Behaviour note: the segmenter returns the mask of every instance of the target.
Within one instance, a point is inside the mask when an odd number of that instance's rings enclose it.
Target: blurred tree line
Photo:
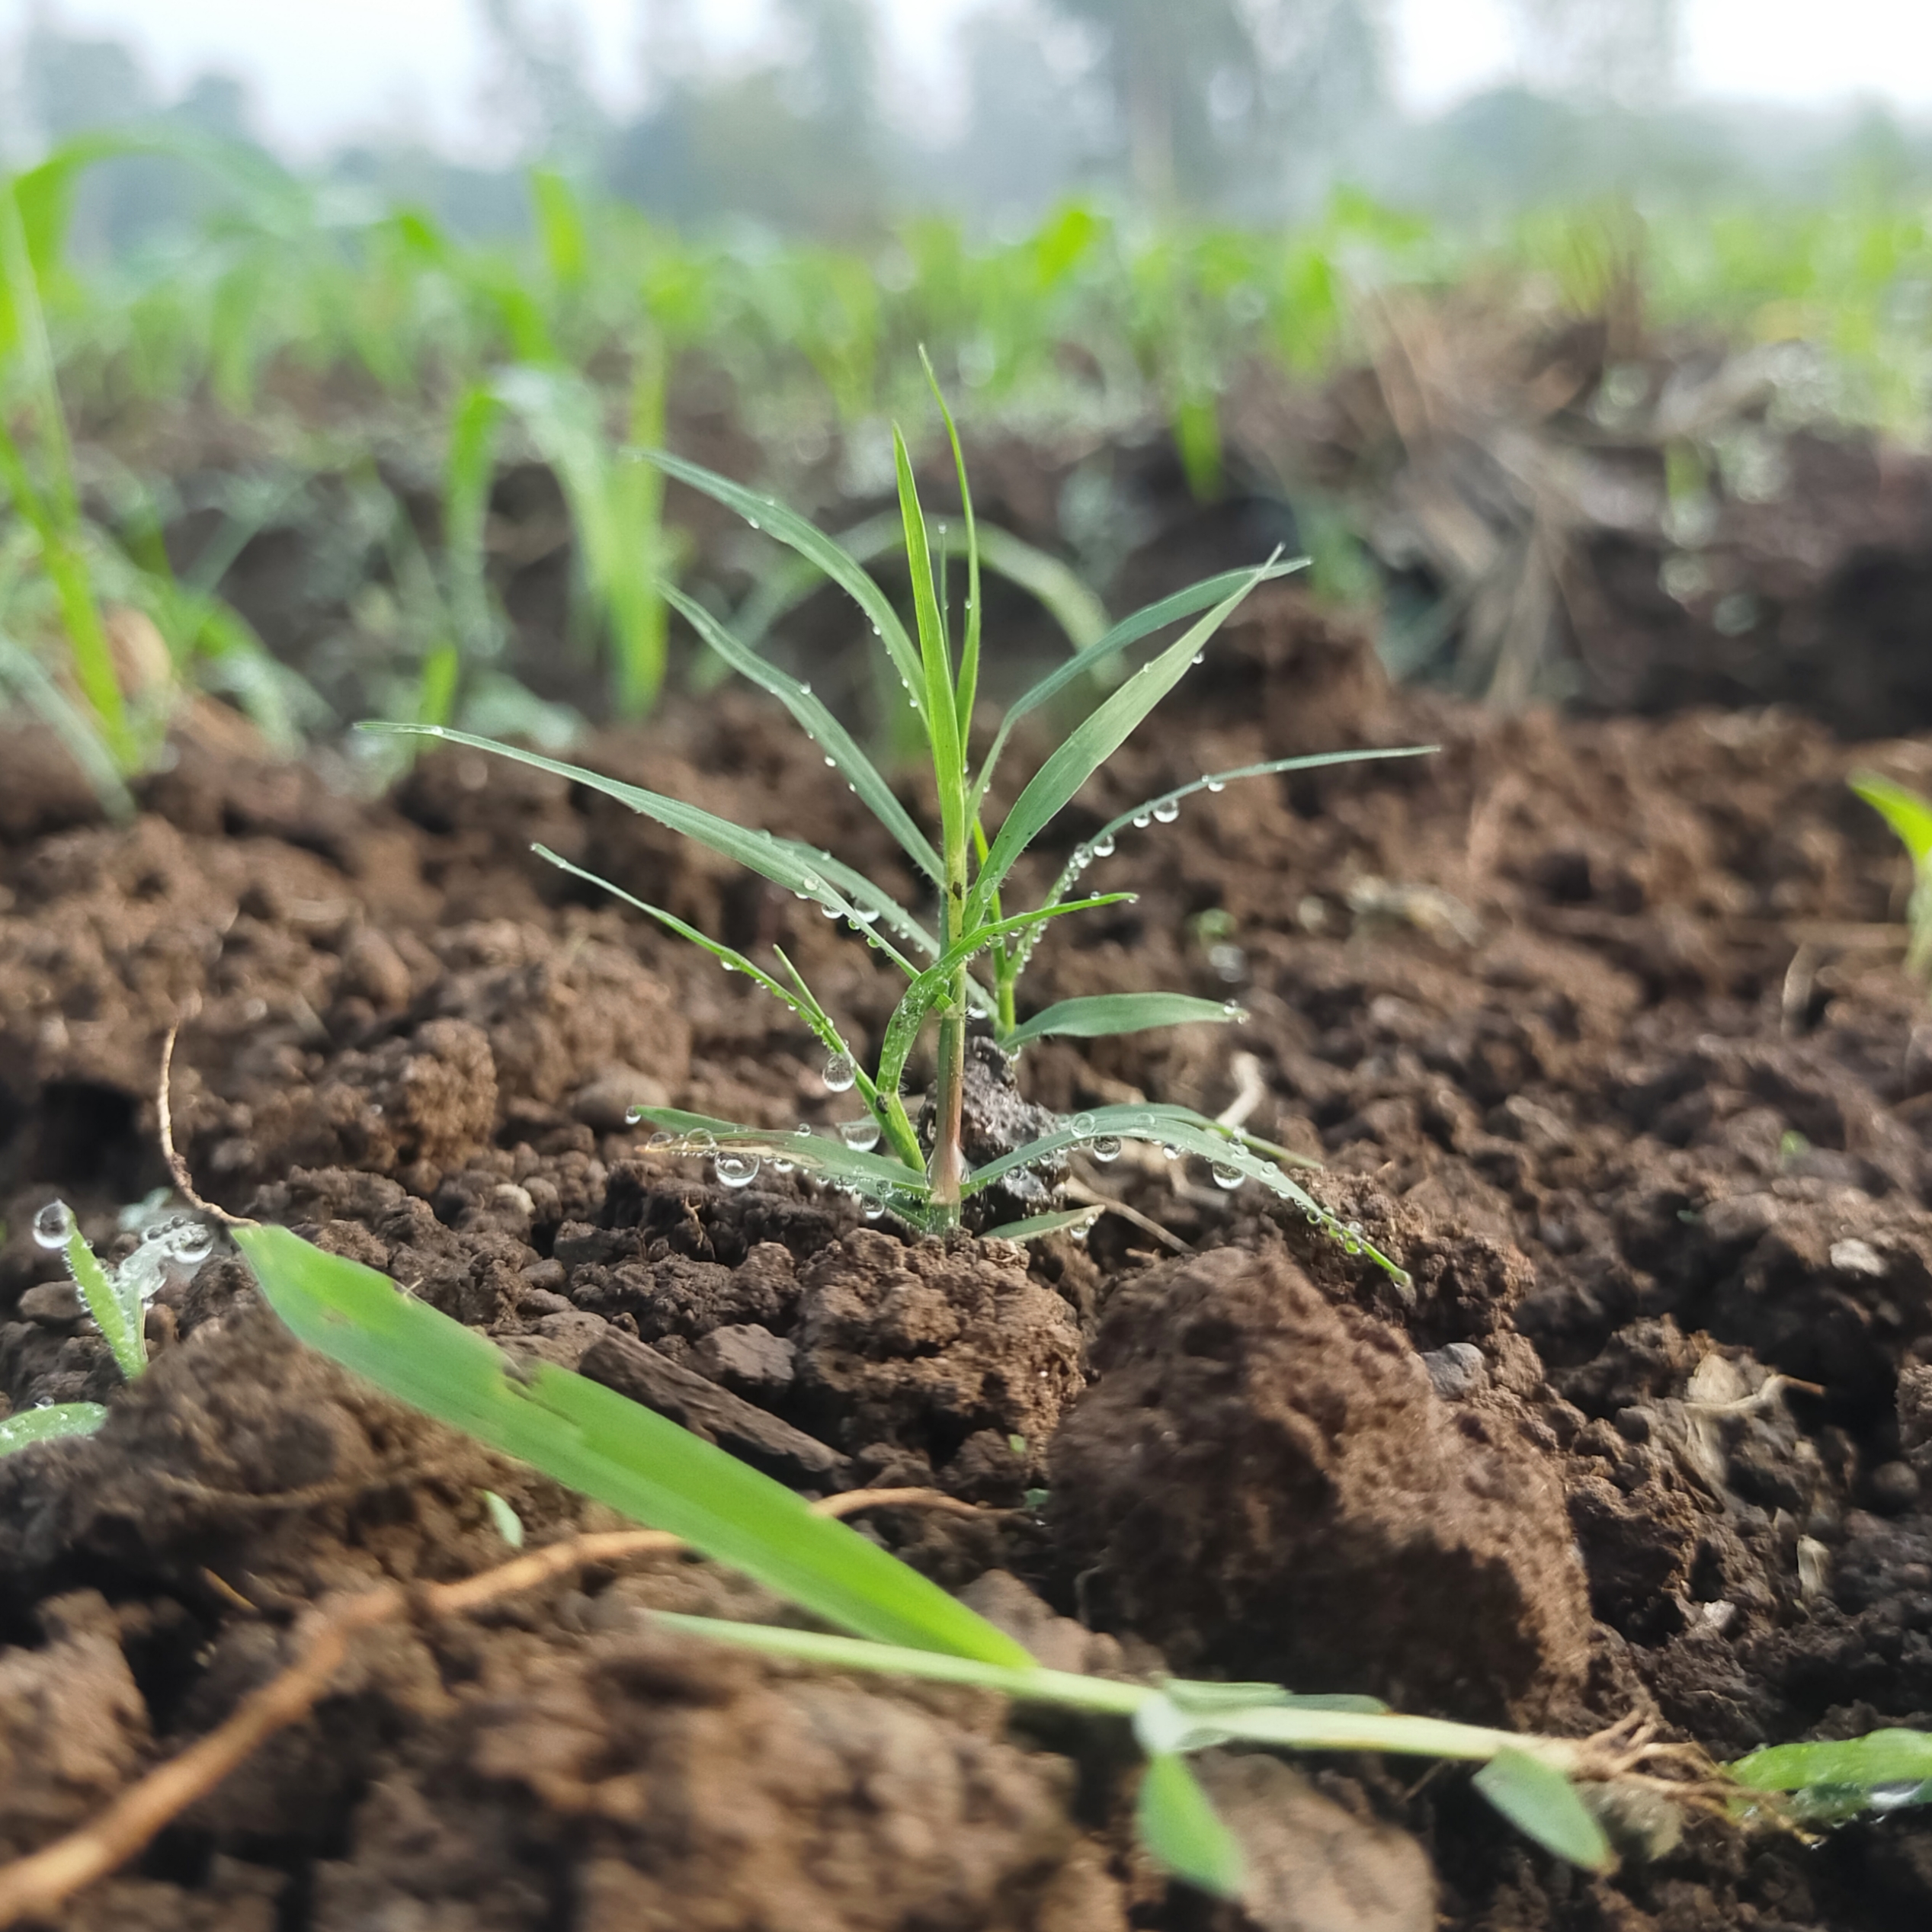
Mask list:
[[[895,75],[879,0],[770,0],[771,27],[760,56],[722,59],[705,34],[701,0],[638,0],[641,104],[620,114],[600,104],[566,1],[473,0],[495,53],[492,120],[506,131],[501,168],[466,167],[398,133],[341,149],[325,171],[342,186],[425,205],[460,233],[505,232],[528,218],[521,168],[537,158],[684,226],[738,218],[783,231],[862,239],[908,207],[949,209],[986,223],[1022,223],[1074,193],[1162,213],[1194,210],[1264,222],[1309,209],[1343,180],[1415,209],[1477,221],[1535,203],[1616,194],[1693,201],[1748,194],[1902,194],[1932,186],[1932,139],[1876,107],[1837,114],[1685,103],[1676,89],[1680,0],[1507,0],[1516,33],[1518,78],[1424,122],[1404,118],[1392,101],[1386,0],[988,0],[964,18],[953,43],[960,106],[947,127]],[[0,63],[1,162],[87,128],[169,122],[226,139],[265,145],[240,83],[207,73],[167,101],[128,47],[37,13]],[[184,170],[149,160],[98,170],[85,185],[75,238],[84,252],[114,252],[199,210],[202,187]]]

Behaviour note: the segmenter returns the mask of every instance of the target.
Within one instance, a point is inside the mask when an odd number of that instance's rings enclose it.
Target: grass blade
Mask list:
[[[954,464],[960,498],[968,572],[963,639],[954,697],[954,709],[958,733],[963,748],[970,733],[978,683],[982,634],[980,566],[981,552],[966,464],[955,421],[923,346],[919,357],[944,422]]]
[[[1255,582],[1276,579],[1306,568],[1307,559],[1272,562],[1262,567],[1258,578],[1254,571],[1231,571],[1207,578],[1132,614],[1028,689],[1008,708],[973,789],[973,804],[978,808],[1012,730],[1019,721],[1079,680],[1098,671],[1123,650],[1157,631],[1215,605]]]
[[[131,1380],[139,1376],[148,1365],[143,1325],[144,1311],[138,1298],[125,1296],[105,1270],[76,1225],[69,1229],[62,1254],[69,1273],[126,1379]]]
[[[969,927],[983,918],[987,904],[1014,863],[1043,828],[1184,675],[1201,648],[1261,578],[1261,571],[1249,572],[1243,585],[1105,699],[1048,758],[1008,812],[972,889],[965,922]]]
[[[931,752],[941,820],[942,846],[948,854],[963,850],[966,833],[964,751],[956,709],[956,686],[944,617],[936,594],[926,524],[904,438],[895,425],[893,434],[896,471],[915,611],[921,674],[915,690]]]
[[[235,1234],[271,1306],[301,1340],[399,1399],[646,1523],[681,1536],[700,1552],[741,1571],[812,1613],[864,1637],[1024,1671],[1033,1661],[1019,1644],[847,1525],[815,1514],[793,1492],[656,1414],[594,1383],[547,1363],[513,1364],[484,1338],[399,1291],[373,1269],[317,1249],[283,1228],[248,1226]]]
[[[602,793],[802,896],[822,899],[829,881],[862,908],[892,915],[895,929],[920,931],[916,921],[879,888],[848,867],[838,866],[809,848],[764,831],[748,830],[699,807],[527,750],[445,727],[392,721],[364,723],[357,729],[375,734],[425,736],[491,753],[560,777]]]
[[[1136,1826],[1139,1837],[1155,1858],[1176,1876],[1212,1896],[1231,1899],[1239,1896],[1245,1879],[1244,1863],[1238,1844],[1189,1766],[1177,1754],[1162,1751],[1149,1754],[1136,1801]]]
[[[758,1129],[671,1108],[640,1109],[637,1116],[688,1143],[679,1151],[692,1155],[709,1151],[709,1145],[743,1149],[873,1192],[882,1188],[920,1193],[927,1187],[924,1172],[888,1156],[848,1148],[841,1141],[810,1133]]]
[[[943,867],[938,855],[882,775],[830,710],[804,685],[744,645],[697,601],[668,586],[664,594],[710,648],[742,676],[778,699],[852,785],[861,800],[935,885],[943,881]]]
[[[1001,1238],[1022,1242],[1058,1232],[1091,1226],[1107,1210],[1101,1205],[1040,1214],[982,1231],[982,1239]]]
[[[1601,1825],[1583,1802],[1571,1781],[1562,1772],[1520,1750],[1506,1748],[1498,1751],[1475,1775],[1472,1783],[1482,1796],[1519,1830],[1555,1855],[1585,1870],[1605,1873],[1615,1867],[1616,1858]]]
[[[101,1405],[85,1402],[60,1404],[29,1409],[0,1421],[0,1457],[37,1442],[96,1434],[106,1419],[107,1411]]]
[[[1763,1748],[1725,1767],[1729,1775],[1741,1783],[1761,1791],[1790,1792],[1818,1785],[1874,1786],[1908,1784],[1932,1778],[1932,1734],[1902,1728],[1879,1729],[1851,1739],[1797,1743]]]
[[[1000,1045],[1011,1051],[1038,1038],[1053,1035],[1085,1038],[1105,1037],[1171,1026],[1203,1022],[1226,1024],[1248,1017],[1237,1004],[1173,993],[1160,992],[1091,996],[1070,999],[1049,1007],[1001,1037]]]
[[[833,540],[786,506],[699,465],[685,461],[659,449],[636,450],[631,454],[735,511],[755,528],[768,533],[817,566],[854,599],[881,636],[902,678],[917,690],[924,682],[919,656],[889,598],[873,579]]]

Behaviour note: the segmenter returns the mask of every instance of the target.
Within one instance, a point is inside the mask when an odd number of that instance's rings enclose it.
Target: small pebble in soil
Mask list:
[[[1480,1348],[1468,1342],[1455,1342],[1436,1350],[1426,1352],[1421,1357],[1436,1393],[1446,1400],[1463,1399],[1483,1385],[1487,1379],[1487,1366]]]
[[[1886,1514],[1900,1514],[1911,1509],[1919,1500],[1921,1488],[1919,1475],[1909,1463],[1898,1460],[1890,1460],[1876,1466],[1869,1478],[1872,1507]]]

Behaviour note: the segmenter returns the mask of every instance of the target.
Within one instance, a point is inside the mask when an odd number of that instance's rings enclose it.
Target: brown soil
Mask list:
[[[0,1461],[0,1853],[41,1844],[219,1718],[283,1660],[293,1615],[332,1588],[469,1574],[503,1554],[481,1492],[502,1494],[540,1540],[598,1512],[365,1392],[284,1339],[230,1256],[164,1290],[150,1373],[124,1389],[26,1225],[57,1193],[111,1248],[117,1211],[162,1183],[151,1095],[162,1030],[184,1011],[176,1119],[207,1190],[373,1264],[441,1309],[641,1397],[808,1491],[919,1482],[1011,1512],[975,1522],[887,1511],[872,1527],[1059,1664],[1267,1676],[1450,1715],[1587,1731],[1638,1707],[1717,1752],[1932,1716],[1932,1214],[1926,1208],[1932,1034],[1886,934],[1904,882],[1896,851],[1841,781],[1861,759],[1924,780],[1925,745],[1850,750],[1796,715],[1688,713],[1666,722],[1508,720],[1387,690],[1361,644],[1287,594],[1260,599],[1179,709],[1139,736],[1059,831],[1064,844],[1176,779],[1291,751],[1439,740],[1434,758],[1272,780],[1194,799],[1091,876],[1141,895],[1043,947],[1030,997],[1164,985],[1243,1000],[1250,1024],[1030,1050],[1027,1091],[1060,1111],[1144,1094],[1219,1111],[1251,1055],[1267,1092],[1251,1123],[1327,1161],[1315,1191],[1408,1267],[1414,1288],[1157,1151],[1085,1173],[1195,1251],[1178,1258],[1118,1217],[1081,1245],[918,1245],[786,1176],[735,1192],[643,1152],[623,1110],[650,1099],[774,1124],[836,1118],[811,1040],[741,982],[527,857],[542,841],[742,946],[783,943],[843,1020],[876,1034],[893,990],[867,950],[793,901],[566,784],[463,755],[427,760],[385,805],[356,804],[313,771],[184,755],[130,826],[106,826],[31,742],[0,747],[0,1387],[14,1407],[89,1395],[111,1404],[104,1433]],[[1449,1772],[1226,1757],[1206,1774],[1251,1843],[1248,1918],[1165,1886],[1130,1846],[1131,1750],[1104,1729],[1010,1717],[990,1700],[849,1681],[717,1653],[654,1627],[651,1607],[758,1610],[754,1593],[697,1564],[666,1562],[585,1575],[474,1618],[371,1637],[321,1707],[66,1918],[73,1927],[182,1928],[732,1928],[1514,1927],[1635,1932],[1920,1925],[1932,1908],[1932,1828],[1908,1814],[1807,1848],[1695,1824],[1678,1848],[1591,1881],[1534,1853]],[[601,768],[835,845],[911,891],[841,786],[761,706],[735,691],[593,751]]]

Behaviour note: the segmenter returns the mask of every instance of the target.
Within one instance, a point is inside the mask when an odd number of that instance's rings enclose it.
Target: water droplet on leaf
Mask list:
[[[729,1187],[741,1187],[749,1184],[759,1171],[761,1163],[759,1156],[746,1150],[727,1150],[719,1152],[715,1157],[713,1169],[719,1184]]]
[[[51,1250],[64,1248],[74,1229],[74,1216],[65,1201],[56,1200],[45,1204],[36,1214],[32,1222],[33,1238],[40,1247]]]
[[[1094,1138],[1090,1143],[1087,1150],[1095,1161],[1104,1164],[1113,1162],[1119,1158],[1122,1151],[1122,1142],[1117,1136],[1104,1135]]]
[[[1232,1190],[1242,1187],[1245,1177],[1238,1168],[1223,1163],[1214,1162],[1210,1169],[1215,1185],[1226,1190]]]
[[[1094,857],[1103,859],[1112,856],[1116,849],[1116,841],[1113,834],[1108,833],[1095,840],[1091,847]]]
[[[1154,806],[1152,815],[1155,822],[1163,824],[1171,824],[1177,819],[1181,808],[1177,800],[1168,799]]]
[[[1152,816],[1151,812],[1142,812],[1133,815],[1131,822],[1136,829],[1145,829],[1150,825]]]
[[[848,1148],[857,1152],[867,1152],[876,1146],[879,1140],[881,1130],[877,1121],[870,1115],[840,1123],[838,1129],[841,1139]]]
[[[822,1083],[828,1091],[836,1094],[850,1091],[856,1083],[856,1069],[850,1054],[835,1053],[828,1058],[822,1072]]]

